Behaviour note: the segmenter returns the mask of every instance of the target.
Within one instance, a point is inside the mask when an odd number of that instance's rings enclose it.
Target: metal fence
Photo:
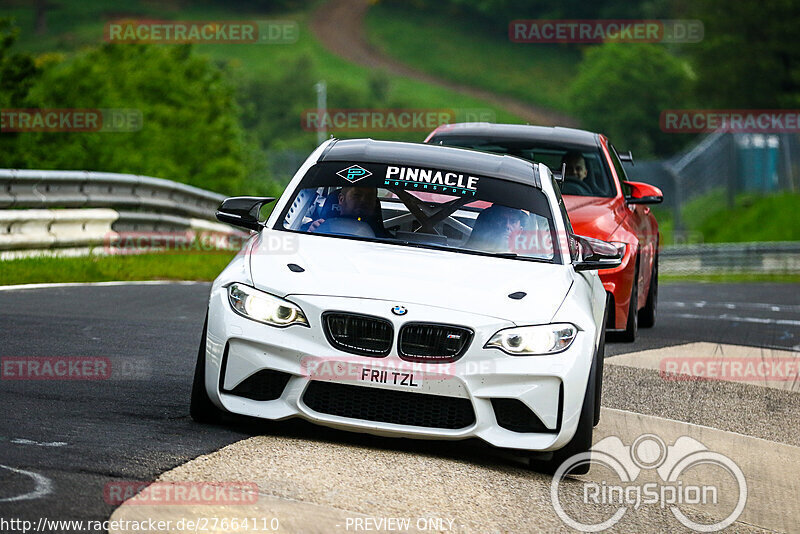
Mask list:
[[[77,171],[52,171],[0,169],[0,257],[6,258],[40,254],[55,250],[60,254],[73,255],[90,253],[96,245],[108,246],[119,233],[129,232],[152,233],[211,232],[225,234],[235,233],[232,227],[216,222],[214,214],[224,196],[180,183],[152,177],[123,174]]]
[[[55,171],[0,169],[0,208],[92,208],[109,207],[185,216],[213,220],[215,209],[225,196],[165,179],[126,174],[80,171]]]
[[[737,243],[705,244],[665,247],[659,252],[659,267],[661,273],[671,275],[739,274],[800,274],[800,242],[772,242],[770,243]]]
[[[782,191],[800,191],[800,136],[796,134],[760,134],[715,132],[701,138],[689,149],[666,160],[638,162],[632,166],[626,163],[626,171],[632,180],[640,180],[660,187],[665,194],[665,206],[670,207],[674,214],[676,238],[685,230],[681,218],[681,209],[686,203],[699,196],[717,191],[724,195],[729,206],[733,206],[735,197],[741,192],[772,193]]]

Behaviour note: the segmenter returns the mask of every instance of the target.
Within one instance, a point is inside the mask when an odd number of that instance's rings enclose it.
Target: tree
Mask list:
[[[702,42],[685,46],[693,59],[698,75],[698,95],[706,105],[723,108],[797,108],[800,104],[800,48],[797,37],[797,23],[800,18],[800,3],[796,0],[771,0],[767,2],[720,2],[716,0],[700,0],[694,4],[694,16],[704,22],[704,38]]]
[[[32,56],[25,54],[15,53],[11,51],[19,32],[18,28],[14,27],[9,19],[0,18],[0,110],[24,107],[24,103],[29,91],[41,73]],[[6,166],[13,167],[21,166],[22,161],[15,149],[19,134],[15,132],[6,132],[0,131],[0,153]]]
[[[48,68],[31,88],[25,100],[29,108],[133,109],[142,114],[141,130],[129,132],[26,132],[17,137],[16,153],[23,166],[31,168],[81,169],[142,174],[172,179],[224,193],[234,193],[246,190],[244,154],[245,146],[233,89],[227,82],[222,70],[207,59],[193,55],[189,46],[164,47],[141,45],[108,45],[82,52],[69,60]]]
[[[24,99],[39,73],[32,56],[28,54],[12,53],[11,50],[18,36],[19,31],[8,18],[0,18],[0,106],[7,107],[19,105]]]
[[[659,120],[661,112],[668,109],[679,109],[689,107],[692,76],[688,67],[684,62],[670,55],[662,45],[648,44],[606,43],[589,49],[579,67],[579,73],[569,91],[575,112],[582,124],[588,129],[606,133],[621,150],[631,149],[641,157],[664,156],[672,154],[686,142],[686,136],[665,133],[660,130]]]

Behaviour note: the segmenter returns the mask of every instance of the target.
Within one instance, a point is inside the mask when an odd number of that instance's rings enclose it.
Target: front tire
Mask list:
[[[195,370],[190,402],[190,416],[196,422],[201,423],[212,424],[221,422],[224,412],[214,405],[210,399],[206,390],[205,383],[206,357],[206,341],[208,322],[208,313],[204,323]]]

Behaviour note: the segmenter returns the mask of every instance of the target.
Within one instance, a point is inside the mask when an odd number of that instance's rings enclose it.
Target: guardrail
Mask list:
[[[216,222],[214,212],[225,197],[219,194],[172,181],[144,176],[98,172],[0,169],[0,258],[4,258],[53,253],[69,255],[87,254],[97,250],[97,245],[108,245],[119,232],[179,233],[200,232],[227,234],[238,233],[230,226]]]
[[[673,246],[663,247],[659,255],[660,273],[674,275],[736,273],[747,274],[800,274],[800,242],[760,242],[758,243],[728,243]]]
[[[168,180],[136,175],[81,171],[55,171],[0,169],[0,208],[94,208],[107,207],[167,213],[212,220],[214,211],[223,199],[223,195]]]

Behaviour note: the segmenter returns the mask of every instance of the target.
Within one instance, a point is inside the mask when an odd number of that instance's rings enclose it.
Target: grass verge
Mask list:
[[[680,244],[750,242],[800,241],[800,219],[797,215],[800,210],[800,194],[787,192],[761,195],[750,193],[741,194],[736,197],[733,207],[729,206],[724,190],[715,190],[688,201],[681,209],[682,222],[686,232]],[[654,206],[653,211],[659,223],[659,229],[662,236],[662,244],[668,245],[675,244],[676,238],[672,211],[665,208]]]
[[[506,32],[499,32],[471,18],[450,16],[440,13],[415,10],[410,4],[406,6],[377,4],[367,12],[365,32],[370,43],[384,53],[426,73],[514,97],[533,104],[568,113],[570,108],[566,89],[575,77],[581,57],[579,50],[561,45],[523,44],[511,42]]]
[[[230,261],[234,254],[194,254],[162,253],[120,256],[50,257],[28,258],[0,261],[0,285],[12,285],[34,283],[53,283],[154,280],[179,280],[210,281],[216,278]],[[691,282],[729,283],[748,282],[800,283],[800,274],[758,274],[660,275],[660,282],[666,283]]]
[[[797,214],[800,209],[800,194],[784,193],[761,196],[753,194],[743,194],[737,196],[733,207],[727,207],[723,191],[717,191],[698,199],[690,201],[683,210],[683,216],[686,226],[701,233],[705,242],[794,241],[800,240],[800,219]]]
[[[11,285],[33,283],[52,283],[153,280],[182,280],[209,281],[215,279],[230,261],[234,254],[163,254],[122,255],[121,256],[37,257],[0,261],[0,285]]]
[[[722,274],[690,275],[673,275],[659,274],[659,282],[667,284],[671,283],[690,282],[725,283],[762,282],[785,283],[800,284],[800,273],[796,274],[757,274],[735,273],[726,273]]]

